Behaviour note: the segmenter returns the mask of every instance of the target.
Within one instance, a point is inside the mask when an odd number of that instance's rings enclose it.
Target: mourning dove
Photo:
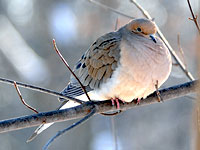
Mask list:
[[[171,56],[167,48],[161,40],[154,35],[157,31],[155,24],[153,21],[146,19],[134,19],[117,31],[108,33],[102,36],[95,41],[80,59],[74,67],[74,72],[84,86],[89,95],[92,100],[119,99],[126,102],[130,102],[135,99],[145,98],[156,90],[156,82],[158,88],[166,81],[170,74],[172,65]],[[70,81],[67,86],[61,93],[67,96],[74,97],[83,100],[87,100],[85,95],[76,79],[72,75]],[[54,123],[47,123],[49,124],[44,124],[38,127],[28,141],[32,140],[35,136]],[[60,108],[61,109],[68,108],[73,106],[80,105],[72,101],[70,101]],[[61,102],[64,99],[60,98]]]

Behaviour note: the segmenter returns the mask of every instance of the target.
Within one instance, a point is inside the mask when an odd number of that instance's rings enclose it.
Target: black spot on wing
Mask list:
[[[86,66],[85,62],[82,66],[82,68],[85,68]]]
[[[77,86],[75,86],[71,84],[69,84],[61,93],[66,96],[70,97],[74,97],[74,98],[81,95],[85,94],[80,86],[75,85]],[[92,90],[88,85],[86,88],[85,86],[86,91],[88,92]],[[66,99],[60,98],[58,99],[61,101],[65,100]]]
[[[97,42],[96,41],[91,45],[94,46]]]
[[[82,64],[80,62],[76,67],[76,69],[79,69]]]
[[[82,59],[84,59],[85,55],[84,57],[84,53],[81,58]]]
[[[102,42],[99,46],[100,47],[104,45],[106,45],[110,42],[114,40],[116,40],[116,38],[113,38]]]

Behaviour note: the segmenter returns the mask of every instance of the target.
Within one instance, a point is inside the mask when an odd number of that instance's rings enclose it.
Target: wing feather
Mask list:
[[[74,72],[77,76],[81,82],[86,88],[87,93],[88,92],[92,90],[97,89],[112,76],[113,72],[116,68],[119,62],[120,54],[120,47],[121,35],[117,32],[111,32],[97,39],[86,52],[80,59],[73,69]],[[68,85],[61,93],[67,96],[74,97],[80,96],[80,95],[84,94],[79,84],[73,76],[71,76],[70,82]],[[64,100],[61,97],[60,100]]]

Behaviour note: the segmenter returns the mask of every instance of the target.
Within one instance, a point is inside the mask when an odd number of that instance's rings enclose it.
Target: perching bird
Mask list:
[[[157,31],[155,24],[153,21],[146,19],[135,19],[130,22],[115,32],[111,32],[104,35],[97,39],[84,54],[77,63],[74,68],[74,72],[86,89],[89,95],[92,100],[102,100],[109,99],[116,100],[117,106],[119,109],[119,104],[118,99],[122,100],[126,102],[130,102],[135,99],[145,98],[156,90],[156,83],[159,88],[167,79],[171,71],[172,62],[170,53],[162,41],[154,35]],[[85,95],[76,79],[72,75],[70,81],[70,82],[62,92],[64,95],[84,100],[88,100]],[[28,141],[30,141],[53,123],[47,123],[39,126],[34,133],[29,139]],[[68,108],[79,104],[70,101],[60,108],[61,109]]]

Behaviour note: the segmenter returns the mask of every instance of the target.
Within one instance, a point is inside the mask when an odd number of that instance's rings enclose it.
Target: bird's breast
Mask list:
[[[112,77],[107,82],[103,84],[98,92],[98,94],[106,98],[106,99],[110,98],[114,98],[116,97],[128,102],[132,101],[134,99],[140,98],[144,98],[155,91],[155,84],[158,79],[158,88],[165,82],[169,75],[171,70],[171,58],[169,53],[167,49],[162,45],[158,47],[148,48],[148,46],[142,45],[131,45],[122,42],[121,45],[120,60],[119,64],[117,68],[113,73]],[[156,51],[160,49],[162,51]]]

